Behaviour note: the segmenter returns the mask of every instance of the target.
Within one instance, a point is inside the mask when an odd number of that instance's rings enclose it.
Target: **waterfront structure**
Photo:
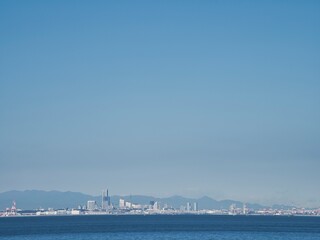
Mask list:
[[[130,202],[125,202],[125,207],[131,209],[132,207],[132,203]]]
[[[231,204],[229,208],[229,214],[231,215],[235,215],[236,213],[236,205],[235,204]]]
[[[125,208],[125,200],[120,198],[119,201],[119,208]]]
[[[153,207],[155,203],[155,201],[151,200],[149,204],[149,209],[153,209]]]
[[[190,212],[191,210],[191,206],[190,202],[187,202],[187,209],[186,207],[187,212]]]
[[[160,208],[160,204],[157,202],[155,202],[153,206],[153,210],[159,210]]]
[[[81,214],[81,210],[77,209],[72,209],[70,213],[72,215],[80,215]]]
[[[256,209],[249,209],[247,205],[239,206],[235,204],[231,204],[229,209],[203,209],[199,210],[198,203],[193,201],[193,206],[189,202],[185,205],[181,206],[180,209],[171,207],[165,204],[161,208],[159,202],[151,202],[145,205],[128,202],[121,198],[119,201],[119,207],[113,207],[105,211],[97,207],[97,203],[93,200],[87,201],[87,206],[82,208],[80,205],[78,209],[74,208],[70,210],[69,208],[63,209],[48,208],[47,210],[43,209],[25,210],[17,209],[15,202],[13,203],[11,208],[7,208],[3,211],[0,210],[0,217],[15,216],[38,216],[61,215],[82,215],[88,214],[92,215],[115,214],[168,214],[172,215],[179,214],[195,214],[199,215],[203,214],[218,215],[266,215],[297,216],[320,216],[320,209],[290,208],[292,209],[274,209],[270,208]]]
[[[89,200],[84,206],[79,205],[77,208],[54,209],[54,208],[26,210],[18,209],[14,200],[11,207],[9,207],[2,211],[0,209],[0,217],[13,216],[37,216],[60,215],[83,215],[88,214],[92,215],[115,214],[174,214],[194,214],[199,215],[203,214],[218,215],[270,215],[293,216],[320,216],[320,209],[291,208],[275,209],[271,208],[255,209],[250,209],[245,202],[242,206],[234,203],[230,205],[229,209],[202,209],[200,210],[197,202],[189,203],[183,205],[179,208],[170,206],[166,203],[160,206],[160,202],[152,200],[147,204],[134,203],[131,201],[127,201],[123,198],[119,198],[119,207],[113,206],[111,204],[108,189],[102,191],[101,206],[98,207],[97,202],[93,200]]]
[[[248,209],[245,203],[243,203],[243,212],[242,212],[245,216],[248,212]]]
[[[105,190],[102,191],[101,208],[103,210],[108,210],[111,204],[110,202],[110,198],[108,192],[108,188],[105,192]]]
[[[200,210],[198,208],[198,203],[196,202],[194,202],[193,206],[193,210],[196,211]]]
[[[92,211],[96,210],[97,208],[97,206],[96,201],[92,200],[88,200],[90,201],[87,201],[87,210]]]
[[[106,200],[106,191],[104,190],[102,190],[101,199],[101,210],[106,210],[106,204],[107,206],[106,202],[107,198]]]

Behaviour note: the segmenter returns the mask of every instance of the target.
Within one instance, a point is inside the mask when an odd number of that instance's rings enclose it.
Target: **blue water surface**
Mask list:
[[[150,216],[66,216],[44,217],[26,217],[0,218],[0,239],[17,240],[32,240],[36,239],[43,240],[63,239],[80,240],[84,239],[103,240],[115,240],[126,239],[149,240],[165,239],[169,240],[184,239],[189,240],[193,239],[210,240],[229,240],[252,239],[263,240],[267,239],[284,240],[298,240],[302,239],[309,240],[320,240],[320,217],[314,217],[249,216],[230,216],[178,215],[174,216],[158,215]]]

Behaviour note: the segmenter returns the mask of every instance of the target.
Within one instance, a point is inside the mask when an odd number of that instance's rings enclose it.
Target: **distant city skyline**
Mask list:
[[[92,195],[80,192],[66,191],[56,191],[32,190],[18,191],[14,190],[0,193],[0,209],[7,209],[10,203],[16,207],[18,205],[20,209],[36,209],[41,208],[48,209],[53,208],[58,209],[73,208],[77,208],[80,206],[84,208],[95,209],[96,207],[103,211],[114,208],[123,207],[127,207],[131,208],[130,204],[137,205],[153,205],[157,202],[163,206],[169,206],[179,210],[181,206],[186,209],[190,208],[197,209],[198,204],[200,204],[202,209],[229,209],[232,205],[236,205],[238,207],[247,207],[252,210],[267,209],[271,208],[280,210],[301,208],[309,208],[306,206],[289,205],[281,203],[267,204],[261,204],[254,202],[247,202],[235,199],[215,199],[208,196],[196,197],[195,198],[176,195],[165,197],[159,197],[148,195],[138,195],[134,194],[126,195],[116,195],[108,196],[104,190],[100,195]],[[320,206],[317,207],[313,207],[314,210],[320,211]]]
[[[161,197],[176,195],[191,197],[209,196],[216,199],[233,199],[264,204],[279,203],[320,207],[320,93],[320,1],[108,1],[14,1],[2,0],[0,7],[0,191],[33,189],[46,190],[74,191],[97,195],[107,187],[116,195],[140,194]]]
[[[132,195],[134,196],[116,196],[108,197],[108,192],[102,191],[101,196],[92,196],[80,193],[72,192],[46,191],[34,191],[11,191],[0,194],[0,217],[27,216],[90,215],[160,215],[181,215],[192,214],[199,215],[203,214],[208,215],[258,215],[263,216],[267,215],[272,216],[320,216],[320,207],[316,208],[308,208],[289,205],[275,205],[269,206],[232,200],[228,200],[218,201],[208,197],[204,197],[196,199],[174,196],[167,198],[157,198],[150,196]],[[21,205],[17,205],[17,201],[12,201],[12,206],[8,207],[8,202],[6,201],[11,198],[18,199]]]

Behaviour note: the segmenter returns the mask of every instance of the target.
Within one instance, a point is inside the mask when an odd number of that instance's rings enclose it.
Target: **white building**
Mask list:
[[[155,202],[153,206],[153,210],[160,210],[160,204],[157,202]]]
[[[125,208],[125,200],[120,198],[119,201],[119,207],[121,208]]]
[[[198,203],[196,202],[194,202],[193,210],[196,211],[200,210],[198,208]]]
[[[187,204],[187,209],[186,207],[188,213],[189,212],[191,211],[191,205],[188,201]]]
[[[142,205],[140,204],[132,204],[132,208],[135,209],[142,209]]]
[[[81,210],[77,209],[72,209],[71,211],[71,215],[80,215],[81,214]]]
[[[244,202],[243,205],[243,213],[244,215],[248,214],[248,209],[246,204]]]
[[[132,203],[130,202],[125,202],[125,206],[126,208],[130,208],[131,210],[132,206]]]
[[[87,202],[87,210],[91,211],[96,210],[97,206],[96,201],[90,200],[88,201]]]

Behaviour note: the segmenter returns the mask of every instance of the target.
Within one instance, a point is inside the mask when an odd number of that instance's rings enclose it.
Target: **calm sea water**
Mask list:
[[[279,216],[275,217],[271,216],[214,216],[192,215],[177,215],[173,216],[157,215],[151,216],[66,216],[44,217],[28,217],[0,218],[0,239],[21,240],[42,240],[65,239],[78,240],[82,239],[103,240],[118,240],[126,239],[151,240],[166,239],[170,240],[181,239],[192,240],[190,239],[213,240],[240,240],[244,239],[257,240],[264,240],[268,239],[279,240],[320,240],[320,217],[283,217]]]

